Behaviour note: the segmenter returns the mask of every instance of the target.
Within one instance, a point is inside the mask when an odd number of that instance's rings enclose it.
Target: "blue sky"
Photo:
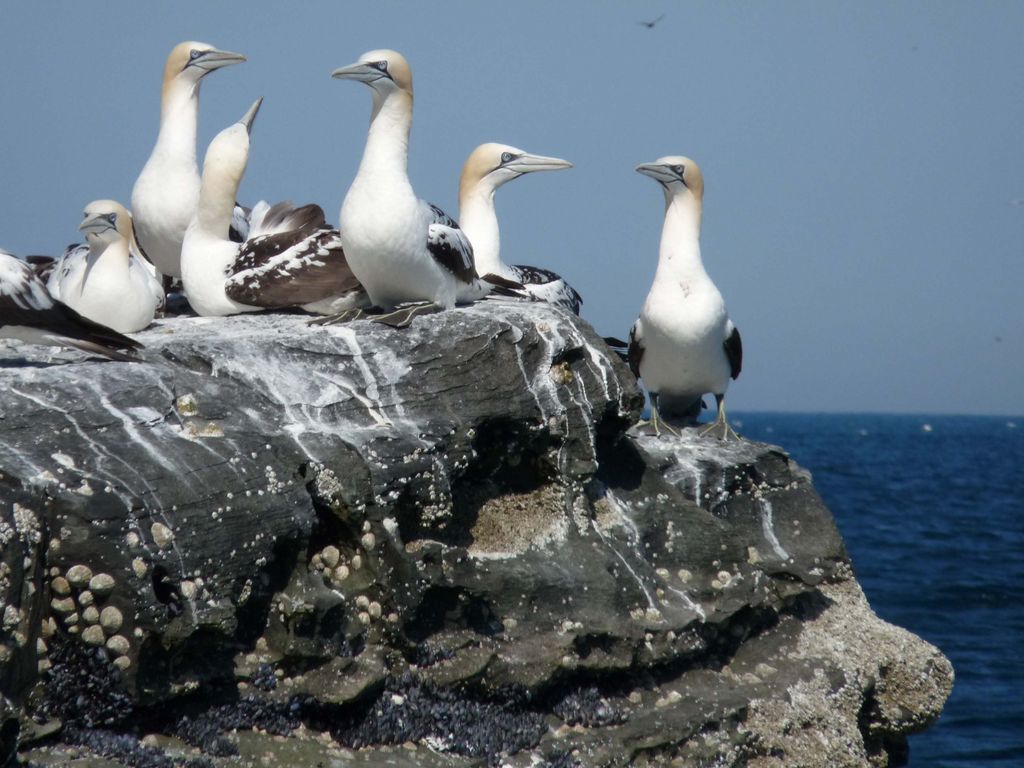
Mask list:
[[[213,134],[239,118],[257,95],[265,97],[240,198],[318,202],[333,222],[362,152],[370,105],[368,88],[330,79],[329,72],[375,47],[403,51],[414,69],[416,98],[409,173],[419,194],[456,215],[458,171],[477,144],[494,140],[574,161],[574,170],[526,177],[502,188],[497,199],[505,260],[547,266],[565,275],[585,295],[584,315],[603,334],[625,335],[646,294],[656,263],[664,202],[655,182],[632,171],[635,164],[678,152],[698,160],[706,178],[703,257],[744,337],[744,373],[730,390],[730,410],[1024,413],[1024,9],[1012,2],[790,3],[341,3],[61,3],[6,4],[0,38],[5,61],[0,82],[0,245],[16,253],[55,253],[76,239],[81,210],[92,199],[112,197],[125,203],[156,137],[164,56],[180,40],[195,39],[248,55],[249,62],[211,74],[202,86],[199,158]],[[652,30],[637,23],[666,14]]]

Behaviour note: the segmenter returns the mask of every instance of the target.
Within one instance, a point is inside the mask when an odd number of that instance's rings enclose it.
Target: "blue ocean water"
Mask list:
[[[735,413],[732,420],[744,437],[780,445],[813,474],[815,485],[837,520],[860,581],[874,610],[883,618],[908,629],[940,648],[954,665],[957,682],[941,718],[930,730],[910,738],[910,765],[914,768],[963,768],[1024,766],[1024,418],[888,415],[830,415]]]

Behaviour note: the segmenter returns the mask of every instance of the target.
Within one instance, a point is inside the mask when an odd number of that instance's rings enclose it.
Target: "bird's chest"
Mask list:
[[[417,251],[422,250],[425,246],[427,224],[424,220],[417,201],[414,196],[395,191],[374,189],[371,185],[354,185],[343,206],[341,218],[341,235],[346,254],[353,252],[357,259],[362,255],[402,260],[414,257]]]
[[[159,236],[173,236],[180,240],[194,215],[198,204],[200,188],[200,179],[194,169],[178,167],[174,164],[162,164],[150,169],[140,179],[132,201],[136,227],[145,232]]]
[[[721,296],[713,284],[682,280],[671,280],[655,286],[648,296],[642,311],[645,327],[665,337],[694,341],[708,335],[723,334],[727,318],[727,312]]]

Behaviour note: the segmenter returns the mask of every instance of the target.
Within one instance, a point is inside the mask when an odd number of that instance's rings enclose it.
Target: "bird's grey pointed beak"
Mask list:
[[[663,184],[667,184],[673,181],[678,181],[679,177],[669,169],[666,165],[657,163],[649,163],[636,166],[635,171],[653,178]]]
[[[255,101],[239,122],[246,127],[247,133],[251,135],[252,125],[258,113],[263,101],[263,97],[261,96]]]
[[[505,167],[520,173],[527,173],[539,171],[549,171],[565,169],[573,167],[572,163],[566,160],[558,158],[535,155],[526,153],[506,164]]]
[[[204,52],[192,64],[208,71],[210,71],[246,61],[246,57],[241,54],[232,52],[213,49]]]
[[[355,63],[346,66],[340,67],[332,71],[331,77],[337,79],[347,79],[354,80],[365,83],[370,83],[384,76],[382,72],[370,65],[365,63]]]
[[[94,214],[92,215],[87,215],[77,228],[84,233],[98,233],[116,228],[103,214]]]
[[[664,168],[662,165],[655,163],[648,163],[635,166],[635,170],[640,173],[654,178],[658,178],[664,175]]]

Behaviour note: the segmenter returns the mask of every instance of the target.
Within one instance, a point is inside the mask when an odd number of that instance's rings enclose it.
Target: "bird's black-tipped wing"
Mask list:
[[[281,308],[312,303],[357,290],[362,287],[349,268],[345,258],[339,233],[327,227],[322,209],[314,204],[296,208],[289,203],[280,203],[266,209],[258,221],[254,221],[250,238],[243,244],[225,282],[225,291],[228,297],[240,303],[268,308]]]
[[[737,379],[740,374],[742,367],[742,341],[738,329],[733,325],[731,332],[727,337],[723,344],[724,350],[730,365],[730,374],[732,379]]]
[[[472,245],[457,223],[441,209],[429,203],[432,220],[428,227],[427,240],[427,247],[434,259],[463,283],[471,283],[477,276],[474,264]]]
[[[40,339],[47,338],[55,343],[63,343],[115,359],[128,360],[133,358],[117,350],[133,350],[143,347],[140,343],[114,330],[86,318],[71,308],[54,299],[29,265],[10,256],[0,254],[0,330],[26,329],[37,332]]]
[[[551,270],[527,265],[514,265],[510,268],[516,276],[517,280],[523,284],[524,290],[536,299],[567,308],[575,314],[579,315],[583,301],[581,295],[562,277]]]
[[[637,326],[635,323],[630,332],[629,343],[627,351],[627,361],[631,370],[636,378],[640,379],[640,366],[644,351],[640,336],[637,330]]]

